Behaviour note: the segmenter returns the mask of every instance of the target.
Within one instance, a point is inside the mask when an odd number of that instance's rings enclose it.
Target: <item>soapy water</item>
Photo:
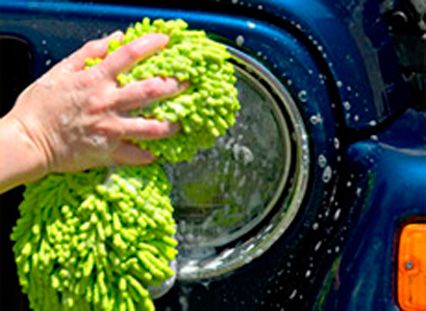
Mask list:
[[[219,138],[214,148],[200,152],[191,163],[181,163],[168,169],[174,188],[172,195],[176,212],[178,231],[177,237],[180,242],[180,247],[187,252],[203,247],[216,247],[224,245],[237,236],[241,235],[248,223],[260,221],[269,203],[281,186],[287,154],[283,144],[282,131],[270,107],[270,103],[252,88],[240,80],[237,85],[240,91],[240,100],[242,108],[237,119],[237,124],[223,137]]]
[[[294,299],[296,297],[297,293],[297,289],[294,289],[291,294],[290,293],[289,299]]]
[[[330,166],[326,166],[323,172],[322,177],[323,182],[326,183],[330,182],[330,181],[332,177],[332,170]]]
[[[242,35],[238,35],[236,38],[236,40],[235,40],[237,45],[240,47],[243,46],[245,40],[243,36]]]
[[[315,125],[320,124],[321,124],[323,120],[322,119],[322,118],[320,114],[314,114],[316,115],[312,115],[309,120],[311,124]]]
[[[149,286],[148,289],[153,299],[157,299],[161,297],[167,293],[173,286],[176,280],[177,264],[177,262],[178,261],[174,260],[170,263],[170,267],[175,271],[175,274],[160,285],[154,286]]]
[[[349,111],[351,109],[351,105],[350,102],[346,101],[344,103],[343,101],[343,106],[345,110]]]
[[[304,90],[303,90],[298,93],[298,97],[300,100],[300,101],[304,103],[307,102],[308,98],[308,95],[306,91]]]
[[[338,138],[336,136],[333,140],[334,146],[337,151],[340,147],[340,142]]]
[[[326,157],[322,154],[321,153],[318,157],[318,165],[322,168],[323,168],[327,165],[327,161]]]

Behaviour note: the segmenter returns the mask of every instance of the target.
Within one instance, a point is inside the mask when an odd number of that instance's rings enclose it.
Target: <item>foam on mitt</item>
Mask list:
[[[152,285],[160,285],[174,274],[169,264],[177,255],[177,242],[174,238],[176,229],[170,197],[171,185],[160,163],[142,167],[121,167],[98,169],[72,174],[53,174],[37,182],[27,185],[23,201],[19,207],[21,216],[13,230],[14,249],[20,282],[24,292],[28,294],[31,308],[35,310],[155,310],[148,288]],[[182,132],[170,138],[159,141],[137,141],[141,148],[151,150],[163,162],[176,162],[191,159],[200,148],[212,147],[216,139],[235,123],[236,113],[239,108],[233,65],[229,61],[230,56],[225,47],[207,38],[205,32],[187,30],[187,24],[181,20],[167,21],[145,19],[127,30],[123,42],[114,41],[110,43],[110,52],[130,41],[151,32],[164,33],[170,36],[169,44],[165,49],[142,61],[129,71],[118,76],[117,81],[121,85],[155,76],[174,77],[182,81],[189,81],[190,86],[185,92],[170,99],[158,101],[149,107],[132,112],[146,117],[182,123]],[[92,60],[87,61],[88,67],[102,60]]]

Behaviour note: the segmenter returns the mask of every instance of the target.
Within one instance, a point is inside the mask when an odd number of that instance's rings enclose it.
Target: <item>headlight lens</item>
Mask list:
[[[168,169],[174,186],[172,197],[174,203],[178,227],[178,238],[180,242],[179,269],[178,278],[188,280],[216,276],[242,266],[261,254],[284,232],[293,219],[299,207],[305,190],[309,163],[307,138],[303,123],[295,104],[282,85],[262,66],[254,60],[240,52],[231,49],[235,56],[238,82],[239,96],[242,107],[235,126],[223,137],[218,140],[215,148],[200,152],[193,162],[180,164]]]

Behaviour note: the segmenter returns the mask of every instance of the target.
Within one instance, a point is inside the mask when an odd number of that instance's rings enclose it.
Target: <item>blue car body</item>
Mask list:
[[[32,79],[36,78],[88,40],[119,28],[123,29],[144,17],[170,19],[181,18],[187,21],[191,28],[204,29],[214,38],[238,49],[258,60],[284,85],[297,103],[309,135],[311,166],[311,176],[301,210],[287,231],[269,250],[251,263],[228,275],[203,282],[178,282],[168,294],[157,300],[156,305],[161,310],[321,310],[399,310],[396,296],[397,250],[399,232],[404,224],[426,220],[426,112],[412,107],[413,103],[425,99],[413,98],[403,78],[394,43],[382,14],[380,3],[374,0],[250,0],[158,1],[130,1],[126,4],[88,3],[69,1],[0,1],[0,36],[15,36],[28,43],[32,56]],[[28,307],[13,294],[20,289],[8,288],[8,280],[1,278],[3,298],[2,306],[14,305],[13,310],[24,310]],[[325,157],[332,171],[331,180],[323,181],[324,168],[316,161],[320,156]],[[10,202],[3,198],[0,209],[15,208],[20,201]],[[9,271],[10,279],[15,271]]]

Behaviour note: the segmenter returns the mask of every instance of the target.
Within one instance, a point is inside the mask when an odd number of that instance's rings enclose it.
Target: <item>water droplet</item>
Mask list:
[[[346,185],[347,187],[351,187],[352,186],[352,182],[350,181],[348,181]]]
[[[322,168],[323,168],[327,165],[327,161],[326,157],[322,154],[321,153],[318,157],[318,165]]]
[[[311,271],[309,270],[307,270],[305,274],[305,277],[308,278],[309,278],[310,274],[311,276]]]
[[[343,106],[345,110],[350,110],[351,108],[351,106],[349,102],[348,101],[344,101],[346,102],[343,102]]]
[[[338,138],[337,137],[333,139],[335,149],[339,149],[340,147],[340,142]]]
[[[324,170],[323,172],[322,179],[324,183],[328,183],[331,179],[332,175],[332,170],[330,166],[327,166]]]
[[[322,118],[320,114],[317,114],[310,117],[310,122],[314,125],[321,123],[322,123]]]
[[[378,123],[374,120],[371,120],[369,123],[370,126],[376,126],[377,124]]]
[[[51,64],[52,60],[51,59],[47,59],[45,63],[46,66],[49,66]]]
[[[340,88],[344,85],[343,84],[341,81],[337,81],[336,84],[337,87]]]
[[[254,158],[254,156],[252,152],[249,148],[245,146],[241,146],[238,144],[234,144],[232,149],[234,158],[244,163],[244,165],[248,165],[249,163],[253,162]]]
[[[370,138],[371,139],[375,141],[379,140],[378,139],[378,136],[376,135],[371,135]]]
[[[236,43],[238,46],[242,46],[244,43],[244,37],[242,35],[238,35],[236,39]]]
[[[238,2],[238,0],[232,0],[233,5],[234,4],[237,4]]]
[[[47,41],[46,40],[42,40],[41,43],[42,45],[46,45],[47,43]]]
[[[347,86],[347,91],[351,92],[350,91],[352,90],[351,86]]]
[[[319,225],[316,221],[312,226],[313,231],[314,230],[317,230],[319,227]]]
[[[359,121],[359,115],[355,115],[354,117],[354,121],[357,122]]]
[[[341,213],[341,209],[339,209],[341,208],[337,209],[333,217],[334,222],[335,221],[339,219],[337,218],[339,218]]]
[[[262,5],[258,5],[258,9],[261,10],[263,10],[263,6]]]
[[[314,248],[314,251],[318,251],[322,244],[322,241],[318,241]]]
[[[294,289],[291,294],[290,293],[289,299],[294,299],[297,293],[297,289]]]
[[[189,308],[189,304],[187,298],[184,296],[180,296],[179,299],[178,299],[182,310],[185,311],[187,311]]]
[[[362,191],[362,190],[359,186],[356,191],[356,195],[359,196],[361,195]]]
[[[248,21],[247,24],[248,28],[253,29],[257,26],[256,25],[254,22]]]
[[[305,90],[303,90],[298,93],[298,98],[299,98],[301,102],[306,102],[308,98],[307,93]]]

